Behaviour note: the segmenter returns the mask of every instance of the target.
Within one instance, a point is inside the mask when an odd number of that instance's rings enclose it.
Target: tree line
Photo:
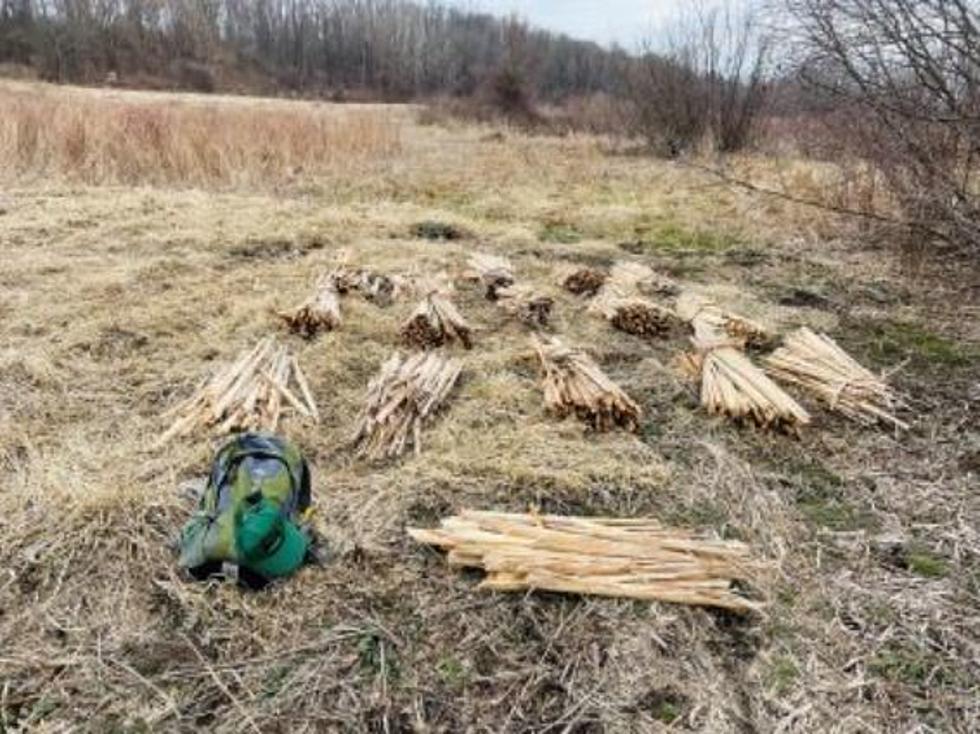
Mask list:
[[[620,82],[619,70],[629,57],[625,52],[527,26],[520,20],[458,10],[436,2],[419,3],[406,0],[0,0],[0,61],[32,66],[46,80],[87,84],[117,77],[122,83],[175,82],[181,86],[245,88],[254,92],[256,86],[320,95],[356,90],[383,99],[404,99],[440,93],[469,96],[497,70],[519,66],[527,84],[540,99],[559,100],[569,95],[614,90]]]

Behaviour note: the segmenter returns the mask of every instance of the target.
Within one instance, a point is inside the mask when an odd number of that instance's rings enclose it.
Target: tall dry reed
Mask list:
[[[54,177],[94,184],[173,184],[211,186],[277,184],[348,168],[353,163],[386,157],[400,150],[400,127],[397,116],[378,108],[342,107],[304,103],[266,102],[250,104],[235,100],[161,102],[134,96],[131,100],[94,92],[40,88],[32,91],[0,87],[0,177]]]

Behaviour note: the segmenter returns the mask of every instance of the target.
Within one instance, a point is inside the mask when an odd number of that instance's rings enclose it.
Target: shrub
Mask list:
[[[787,32],[801,82],[810,95],[812,103],[832,112],[820,119],[835,121],[835,111],[847,116],[847,135],[837,137],[855,155],[872,164],[882,176],[916,242],[945,240],[967,253],[980,253],[980,157],[978,151],[980,108],[980,17],[975,4],[954,0],[784,0],[795,23]]]

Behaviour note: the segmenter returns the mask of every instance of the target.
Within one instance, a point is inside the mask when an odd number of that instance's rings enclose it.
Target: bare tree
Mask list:
[[[741,149],[749,143],[765,103],[767,88],[765,74],[769,51],[769,41],[760,31],[754,14],[725,7],[697,5],[691,14],[667,30],[662,46],[647,44],[646,52],[633,64],[630,80],[634,127],[656,150],[675,157],[708,137],[718,150],[725,152]]]
[[[784,0],[793,21],[791,43],[801,81],[833,109],[846,111],[848,122],[846,139],[853,153],[873,164],[884,178],[908,225],[920,235],[936,235],[975,254],[980,252],[980,18],[980,5],[974,0]]]

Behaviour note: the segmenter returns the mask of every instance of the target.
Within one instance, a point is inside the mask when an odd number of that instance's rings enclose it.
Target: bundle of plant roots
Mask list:
[[[237,430],[259,430],[273,432],[277,429],[283,407],[288,404],[303,416],[318,421],[319,414],[307,381],[297,362],[285,346],[279,346],[272,337],[267,337],[246,353],[242,354],[235,363],[216,374],[187,400],[166,412],[165,417],[177,416],[160,440],[161,445],[176,436],[188,435],[197,430],[212,429],[220,435]],[[294,383],[296,389],[289,387]]]
[[[567,275],[562,281],[562,286],[568,291],[576,295],[595,296],[603,286],[608,278],[607,274],[599,270],[588,268],[581,268]]]
[[[881,421],[902,429],[908,429],[908,424],[895,417],[894,412],[903,402],[884,380],[857,362],[825,334],[818,334],[805,327],[785,336],[783,346],[764,359],[767,372],[778,379],[804,388],[834,410],[853,420],[866,424],[872,424]]]
[[[514,284],[515,280],[512,266],[508,258],[482,253],[476,253],[469,258],[468,265],[472,275],[486,286],[486,295],[489,300],[496,300],[500,289],[509,287]]]
[[[750,558],[749,547],[740,542],[714,539],[703,534],[667,528],[652,519],[590,518],[466,511],[443,520],[439,529],[407,529],[413,540],[448,550],[449,565],[458,568],[482,568],[487,574],[479,588],[503,591],[543,590],[719,607],[743,614],[760,609],[761,605],[736,592],[734,581],[752,582],[759,566]]]
[[[345,274],[335,271],[318,277],[313,294],[305,301],[290,311],[285,311],[278,314],[292,332],[299,334],[306,338],[311,338],[321,331],[329,331],[339,327],[342,322],[340,308],[339,295],[345,288],[341,276]]]
[[[497,290],[497,303],[504,310],[531,328],[539,328],[547,326],[549,322],[554,302],[552,298],[539,292],[528,286],[520,285],[513,285]]]
[[[451,300],[447,291],[431,290],[422,300],[401,328],[402,339],[408,345],[423,349],[435,348],[458,340],[467,349],[472,347],[471,329]]]
[[[379,372],[369,383],[365,405],[359,417],[352,441],[359,455],[371,458],[394,457],[401,455],[410,443],[417,454],[421,449],[421,429],[443,403],[455,385],[462,369],[462,362],[433,352],[418,353],[404,359],[396,352],[382,366]]]
[[[677,316],[669,309],[638,296],[622,297],[611,294],[604,289],[590,304],[588,310],[592,313],[597,314],[608,320],[613,327],[627,333],[643,337],[666,337],[679,323]]]
[[[584,351],[567,347],[556,338],[540,338],[533,336],[532,341],[541,366],[546,409],[561,417],[573,412],[595,430],[605,431],[617,426],[630,430],[637,430],[642,413],[640,406],[612,381]]]

